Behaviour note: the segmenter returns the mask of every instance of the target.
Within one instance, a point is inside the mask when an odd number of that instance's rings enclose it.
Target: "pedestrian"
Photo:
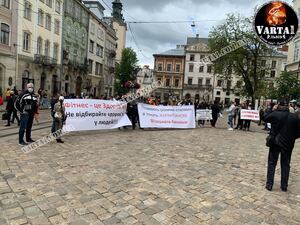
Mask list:
[[[19,144],[22,145],[27,145],[27,143],[26,142],[30,142],[28,143],[34,142],[31,137],[31,131],[33,123],[35,113],[37,113],[38,106],[37,99],[35,96],[34,91],[34,87],[33,83],[28,83],[27,85],[27,89],[22,93],[18,96],[15,102],[15,107],[20,113],[20,119],[19,140]],[[25,131],[26,129],[26,141],[25,143],[24,141],[24,137]]]
[[[213,103],[211,107],[212,112],[212,116],[211,125],[212,128],[215,128],[216,123],[218,118],[219,112],[220,114],[220,109],[219,105],[217,101],[214,101],[214,105]]]
[[[247,131],[245,130],[250,131],[250,128],[251,120],[244,120],[244,130]],[[248,110],[252,110],[252,105],[250,102],[247,106],[246,104],[246,109]]]
[[[292,152],[295,143],[295,139],[299,138],[299,121],[294,113],[290,113],[289,110],[288,104],[280,101],[280,104],[275,105],[272,112],[264,118],[266,123],[271,123],[271,130],[269,135],[267,139],[267,145],[269,148],[268,164],[267,173],[266,189],[271,191],[273,186],[276,166],[280,154],[281,174],[281,190],[285,192],[287,191],[288,183],[290,168],[290,164]]]
[[[228,113],[228,123],[229,127],[228,130],[231,131],[233,130],[233,119],[235,111],[235,102],[231,102],[231,105],[228,110],[226,110]]]
[[[55,93],[55,95],[53,95],[50,103],[51,111],[50,110],[52,120],[51,133],[54,133],[55,131],[55,124],[54,111],[54,107],[55,105],[58,101],[58,97]]]
[[[3,102],[2,93],[0,91],[0,106],[4,105],[3,104]]]
[[[289,104],[289,112],[291,113],[295,113],[295,108],[294,110],[293,104]]]
[[[16,96],[14,95],[14,91],[11,91],[11,95],[8,102],[7,103],[6,109],[7,113],[7,125],[5,125],[6,127],[11,125],[10,124],[10,123],[14,123],[15,118],[16,119],[19,127],[20,123],[20,120],[17,114],[17,110],[15,109],[14,104],[16,100]]]
[[[55,124],[54,133],[62,129],[63,127],[63,123],[64,123],[66,119],[64,102],[64,97],[62,96],[60,96],[57,103],[55,103],[53,111],[54,113],[54,118]],[[56,138],[57,143],[64,143],[60,136]],[[60,134],[55,134],[58,135]]]

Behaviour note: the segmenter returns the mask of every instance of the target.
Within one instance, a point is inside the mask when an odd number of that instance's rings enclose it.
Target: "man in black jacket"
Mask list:
[[[20,119],[19,140],[19,144],[22,145],[28,145],[26,144],[28,143],[24,142],[24,135],[26,129],[26,141],[30,143],[30,142],[34,142],[31,138],[31,131],[33,123],[34,118],[34,114],[37,113],[38,107],[37,99],[34,93],[33,85],[34,84],[31,83],[27,84],[27,90],[20,94],[15,102],[15,107],[20,113]]]
[[[288,107],[286,103],[280,103],[279,105],[275,105],[272,112],[265,117],[264,120],[267,123],[271,123],[270,137],[272,137],[271,145],[269,151],[267,176],[266,189],[271,191],[273,186],[274,180],[275,170],[277,163],[280,152],[281,154],[280,160],[281,166],[281,190],[285,192],[287,191],[288,183],[290,168],[290,163],[291,159],[292,151],[294,147],[295,141],[298,137],[299,127],[299,122],[297,118],[294,114],[290,113]]]

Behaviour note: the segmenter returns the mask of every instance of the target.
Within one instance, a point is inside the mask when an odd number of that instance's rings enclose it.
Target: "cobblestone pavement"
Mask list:
[[[180,225],[205,224],[221,225],[226,224],[246,225],[265,224],[300,224],[300,164],[300,142],[296,144],[293,155],[289,188],[287,193],[280,192],[279,183],[279,168],[277,171],[274,190],[268,193],[264,188],[266,169],[267,149],[265,145],[265,134],[256,132],[230,131],[223,129],[200,128],[192,130],[131,130],[71,133],[62,138],[67,142],[63,144],[52,143],[28,154],[22,153],[16,143],[16,137],[0,138],[0,224],[38,224],[42,225],[51,224],[92,225],[145,224],[149,225],[164,224],[176,224]],[[47,134],[48,130],[34,132],[35,139]]]

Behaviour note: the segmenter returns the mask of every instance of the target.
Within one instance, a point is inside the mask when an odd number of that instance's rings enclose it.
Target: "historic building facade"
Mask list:
[[[62,28],[63,2],[60,0],[44,0],[38,1],[30,0],[26,0],[23,2],[18,2],[18,9],[12,13],[18,19],[17,26],[18,39],[17,44],[17,57],[16,70],[17,76],[16,85],[18,89],[24,89],[27,83],[31,82],[35,84],[35,90],[41,88],[48,91],[48,93],[56,93],[60,91],[61,61],[61,57],[60,53],[62,36]]]
[[[137,76],[137,84],[138,82],[141,86],[141,88],[145,87],[146,86],[150,86],[153,82],[154,81],[153,78],[153,71],[154,70],[150,69],[149,65],[145,65],[143,68],[138,71]]]
[[[63,58],[62,77],[62,86],[61,90],[67,94],[74,94],[78,96],[84,91],[89,91],[92,87],[91,81],[87,78],[88,72],[88,61],[87,57],[88,53],[88,46],[89,24],[89,12],[88,8],[83,5],[80,1],[76,0],[65,0],[64,10],[63,25],[64,29],[63,31],[62,54]]]
[[[4,91],[8,88],[12,89],[16,84],[16,72],[15,70],[16,66],[17,44],[17,17],[12,16],[14,11],[15,13],[18,9],[17,1],[7,0],[2,0],[0,3],[0,94],[4,94]]]
[[[158,54],[154,54],[154,80],[162,82],[162,87],[156,90],[155,91],[155,96],[161,99],[161,102],[166,102],[173,98],[182,99],[183,83],[184,76],[185,60],[185,51],[183,46],[177,46],[177,48]]]

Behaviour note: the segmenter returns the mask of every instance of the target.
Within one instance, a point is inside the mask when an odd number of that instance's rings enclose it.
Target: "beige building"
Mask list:
[[[17,2],[10,0],[2,0],[0,3],[0,94],[4,94],[4,91],[8,88],[12,89],[16,84],[16,75],[15,71],[16,65],[17,38],[18,38],[16,29],[17,25],[17,21],[16,17],[12,16],[13,12],[17,12]]]
[[[294,74],[300,79],[300,25],[299,23],[298,31],[296,35],[291,42],[288,43],[288,54],[286,70]],[[299,20],[300,18],[300,0],[294,0],[293,3],[293,7],[295,11],[298,15]]]
[[[88,46],[88,63],[89,67],[88,72],[88,80],[90,84],[90,88],[88,89],[88,93],[98,97],[102,94],[104,94],[104,85],[103,87],[105,56],[105,50],[106,26],[108,26],[93,13],[90,13],[89,37]],[[93,11],[97,7],[99,11],[103,11],[103,6],[98,2],[93,4]]]
[[[13,13],[18,20],[17,32],[18,34],[18,46],[17,50],[18,54],[18,64],[16,69],[17,73],[17,89],[24,89],[28,82],[34,82],[36,91],[40,88],[48,91],[49,94],[57,93],[60,89],[60,70],[61,58],[62,22],[62,16],[63,2],[60,0],[26,0],[22,2],[18,2],[18,8],[21,9]]]

